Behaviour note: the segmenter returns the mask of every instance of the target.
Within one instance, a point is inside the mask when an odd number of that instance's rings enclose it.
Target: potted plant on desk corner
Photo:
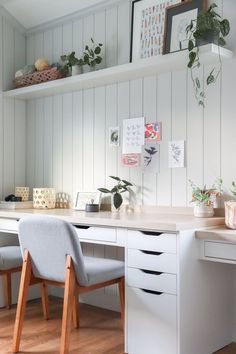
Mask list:
[[[192,188],[192,198],[191,203],[194,203],[194,216],[197,217],[213,217],[214,215],[214,205],[218,196],[222,194],[221,186],[222,188],[222,179],[218,179],[215,184],[213,184],[211,188],[207,188],[205,184],[203,188],[199,187],[190,180],[190,184]]]

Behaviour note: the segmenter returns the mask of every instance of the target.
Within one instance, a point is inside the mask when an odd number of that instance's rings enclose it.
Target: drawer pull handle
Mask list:
[[[163,272],[152,271],[143,269],[140,269],[142,272],[147,274],[154,275],[158,275],[158,276],[163,274]]]
[[[86,230],[90,228],[90,226],[84,225],[73,225],[75,228],[80,229],[86,229]]]
[[[163,294],[163,292],[159,292],[145,289],[141,289],[143,292],[155,295],[159,296]]]
[[[150,255],[154,255],[159,256],[163,254],[163,252],[159,252],[149,251],[141,250],[142,253]]]
[[[161,232],[157,232],[147,231],[140,231],[141,233],[147,236],[160,236],[164,233]]]

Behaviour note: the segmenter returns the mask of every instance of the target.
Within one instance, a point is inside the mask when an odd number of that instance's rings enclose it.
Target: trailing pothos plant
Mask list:
[[[216,82],[220,74],[222,67],[222,63],[220,51],[220,47],[218,50],[219,56],[219,63],[218,68],[214,67],[207,76],[205,80],[200,80],[197,74],[198,70],[201,66],[199,52],[199,46],[203,44],[210,43],[214,43],[221,47],[226,45],[225,37],[229,34],[230,30],[230,22],[226,19],[222,19],[220,15],[215,11],[218,6],[214,3],[206,10],[202,10],[198,15],[196,20],[191,20],[190,24],[186,27],[186,31],[188,38],[188,44],[189,58],[188,67],[191,72],[191,77],[193,84],[194,94],[197,101],[200,106],[205,107],[205,98],[206,98],[204,86],[206,81],[206,85],[208,86]]]
[[[98,188],[99,191],[106,194],[111,194],[112,196],[112,200],[115,208],[118,209],[119,209],[123,202],[122,193],[129,191],[129,187],[133,186],[131,183],[118,177],[112,176],[108,176],[112,179],[118,182],[117,183],[111,190],[110,190],[106,188]]]

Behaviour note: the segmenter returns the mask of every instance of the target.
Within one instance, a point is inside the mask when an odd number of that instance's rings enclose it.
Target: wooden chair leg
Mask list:
[[[25,310],[27,298],[28,289],[30,284],[31,274],[32,269],[31,264],[30,256],[28,250],[25,250],[24,254],[24,258],[21,278],[20,285],[17,309],[15,322],[13,340],[13,350],[12,348],[13,353],[17,353],[19,351],[20,341],[22,330]]]
[[[80,326],[79,309],[79,301],[77,291],[74,297],[73,310],[73,320],[74,326],[75,328],[79,328]]]
[[[123,331],[125,331],[125,283],[124,278],[122,278],[119,283],[119,292],[121,308],[121,315]]]
[[[44,281],[41,285],[41,297],[43,313],[44,319],[47,320],[49,319],[49,314],[48,297],[48,288],[46,283],[45,285]]]
[[[61,343],[60,354],[68,354],[69,352],[69,345],[71,326],[73,307],[76,280],[75,277],[75,273],[71,256],[67,256],[65,285],[64,298],[63,311],[62,326]]]
[[[11,308],[12,301],[12,297],[11,280],[11,273],[5,273],[4,275],[3,273],[3,277],[4,295],[6,308],[9,309]]]

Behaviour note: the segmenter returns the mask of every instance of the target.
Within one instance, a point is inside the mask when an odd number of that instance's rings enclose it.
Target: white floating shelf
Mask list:
[[[30,86],[7,91],[4,92],[4,97],[22,99],[31,99],[53,95],[101,86],[119,82],[122,82],[139,78],[167,72],[174,71],[186,68],[188,60],[188,52],[187,50],[141,60],[137,62],[107,68],[84,74]],[[201,64],[208,64],[216,62],[218,60],[219,50],[223,60],[233,58],[233,53],[229,50],[213,44],[207,44],[200,48]]]

